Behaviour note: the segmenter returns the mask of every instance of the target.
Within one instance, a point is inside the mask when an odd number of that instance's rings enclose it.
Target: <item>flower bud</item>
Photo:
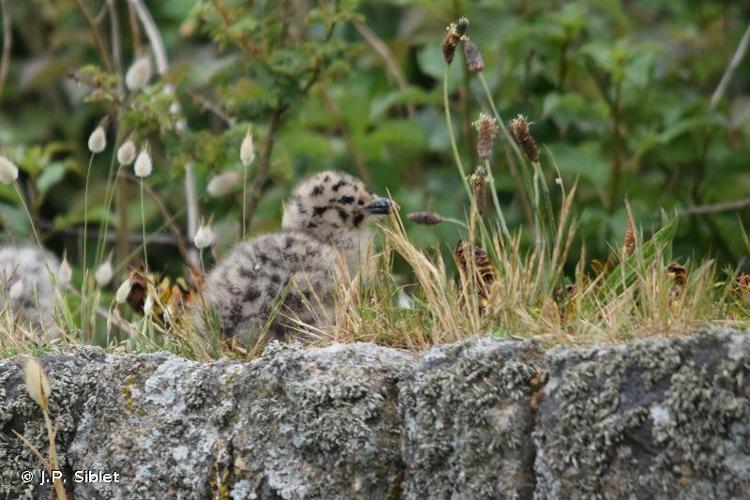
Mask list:
[[[15,164],[5,157],[0,155],[0,182],[9,185],[13,183],[17,179],[18,175],[18,169]]]
[[[152,172],[153,167],[148,145],[143,145],[135,161],[134,168],[134,172],[136,176],[140,178],[144,178],[150,176]]]
[[[128,70],[126,74],[125,80],[127,88],[131,91],[137,91],[146,86],[152,75],[152,68],[150,60],[147,56],[142,56],[135,60]]]
[[[227,171],[214,176],[209,182],[207,188],[207,193],[211,196],[216,198],[224,196],[230,193],[240,180],[240,173],[235,171]]]
[[[136,153],[136,146],[132,140],[128,140],[121,145],[117,152],[117,159],[120,165],[130,165],[134,161]]]

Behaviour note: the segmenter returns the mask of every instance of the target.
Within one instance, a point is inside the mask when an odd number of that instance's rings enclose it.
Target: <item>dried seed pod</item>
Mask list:
[[[479,49],[474,43],[468,40],[464,44],[464,53],[468,70],[472,73],[480,73],[484,68],[484,63],[483,58]]]
[[[523,115],[519,115],[511,121],[509,125],[509,132],[526,157],[533,162],[539,162],[539,152],[535,141],[533,137],[530,133],[528,120]]]
[[[495,270],[486,251],[466,241],[459,241],[454,253],[460,272],[461,279],[464,284],[476,284],[480,315],[485,312],[489,302],[489,294],[490,288],[496,277]]]
[[[451,64],[454,57],[456,48],[458,44],[463,38],[468,28],[469,22],[464,16],[457,21],[452,23],[447,27],[442,46],[443,58],[447,64]]]
[[[487,159],[491,156],[495,138],[497,135],[498,125],[495,119],[486,113],[482,112],[473,124],[473,125],[477,131],[477,142],[476,147],[478,156],[483,159]]]
[[[444,218],[435,212],[424,211],[422,212],[417,212],[411,213],[407,215],[408,219],[417,224],[424,225],[435,225],[444,222]]]
[[[474,173],[469,178],[473,196],[477,205],[477,209],[481,215],[485,215],[489,208],[489,202],[488,187],[489,179],[487,170],[482,166],[477,166]]]

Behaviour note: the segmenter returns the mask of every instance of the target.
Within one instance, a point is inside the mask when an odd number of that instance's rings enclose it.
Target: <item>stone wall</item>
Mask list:
[[[714,329],[687,337],[655,338],[624,345],[573,349],[558,348],[545,352],[533,344],[480,337],[430,350],[421,356],[365,343],[304,350],[292,345],[274,345],[263,357],[250,363],[224,362],[202,364],[166,354],[108,355],[96,348],[82,348],[41,357],[52,386],[50,402],[58,453],[71,498],[410,498],[748,498],[750,487],[750,336],[743,332]],[[19,358],[0,360],[0,498],[49,498],[52,485],[39,483],[41,463],[19,433],[46,458],[49,446],[41,412],[26,394]],[[90,470],[119,474],[119,482],[75,482],[75,471]],[[35,482],[23,483],[21,471],[35,471]]]

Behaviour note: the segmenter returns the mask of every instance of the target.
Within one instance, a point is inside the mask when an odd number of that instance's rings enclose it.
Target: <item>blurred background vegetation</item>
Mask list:
[[[710,100],[749,22],[750,4],[728,0],[517,0],[318,0],[241,1],[237,0],[0,0],[4,14],[2,38],[10,42],[8,71],[0,90],[0,152],[12,158],[22,170],[21,184],[43,239],[50,248],[79,256],[86,171],[91,155],[85,146],[90,132],[108,116],[108,148],[93,159],[89,207],[90,225],[110,219],[110,246],[123,264],[139,243],[141,219],[137,185],[125,176],[118,185],[114,206],[108,211],[105,201],[116,145],[132,135],[138,143],[149,140],[154,158],[154,174],[147,179],[147,224],[155,239],[148,249],[153,269],[176,263],[178,235],[189,242],[185,187],[186,165],[193,173],[201,217],[212,217],[223,248],[240,238],[242,184],[217,199],[205,193],[209,180],[220,172],[240,171],[239,146],[251,124],[258,155],[248,171],[248,214],[251,234],[279,227],[282,200],[299,177],[331,166],[361,176],[379,193],[390,192],[406,212],[428,209],[462,219],[467,208],[466,195],[454,166],[442,108],[443,63],[440,46],[446,25],[461,15],[470,19],[469,36],[483,50],[485,73],[503,119],[527,114],[537,141],[544,146],[542,163],[551,186],[555,177],[545,149],[552,153],[567,185],[579,180],[576,211],[582,223],[576,247],[601,260],[623,238],[626,199],[630,201],[637,221],[647,230],[658,225],[662,208],[681,212],[674,254],[683,258],[710,254],[725,266],[742,266],[747,253],[738,218],[750,221],[750,60],[742,62],[718,102]],[[472,123],[482,108],[480,83],[465,70],[462,53],[450,67],[451,106],[465,164],[476,165]],[[146,5],[164,42],[169,62],[142,92],[128,95],[122,88],[122,75],[138,55],[156,55],[136,5]],[[511,229],[527,225],[523,199],[500,146],[493,159],[497,189]],[[11,187],[0,186],[0,219],[5,240],[31,239],[30,227]],[[407,222],[407,229],[419,246],[455,246],[458,225],[423,227]]]

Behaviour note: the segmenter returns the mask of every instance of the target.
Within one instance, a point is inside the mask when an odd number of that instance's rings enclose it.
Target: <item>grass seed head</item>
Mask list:
[[[487,170],[482,166],[478,166],[470,177],[469,180],[471,187],[473,196],[476,202],[478,211],[481,215],[485,215],[489,207],[488,185],[489,181]]]
[[[201,250],[211,246],[214,242],[215,238],[215,234],[212,228],[207,224],[202,224],[197,231],[194,237],[194,243],[196,247]]]
[[[417,224],[424,225],[435,225],[444,222],[444,218],[440,215],[434,212],[426,211],[418,212],[411,213],[407,215],[408,219]]]
[[[248,130],[241,144],[240,151],[240,158],[243,166],[247,167],[254,161],[255,157],[255,150],[252,132],[252,128],[248,128]]]
[[[24,363],[24,379],[28,394],[40,407],[46,411],[48,406],[48,401],[51,391],[47,377],[38,361],[32,357],[28,357]]]
[[[539,162],[539,152],[535,141],[533,137],[530,133],[528,120],[523,115],[519,115],[511,121],[509,125],[509,132],[526,157],[533,162]]]
[[[4,156],[0,155],[0,180],[3,184],[10,185],[17,179],[18,175],[18,169],[16,165]]]
[[[72,279],[72,275],[73,273],[72,268],[69,263],[66,255],[65,255],[60,266],[58,273],[58,278],[60,283],[64,285],[69,283]]]
[[[98,285],[101,287],[107,286],[113,278],[113,270],[111,262],[111,256],[107,260],[98,267],[95,273],[95,279]]]
[[[480,158],[485,159],[489,158],[492,154],[494,140],[497,135],[498,125],[495,119],[486,113],[482,112],[473,124],[473,125],[477,131],[477,145],[476,143],[477,154]]]
[[[232,192],[235,187],[240,182],[241,174],[236,171],[226,171],[214,176],[209,182],[206,189],[207,193],[212,197],[217,198],[223,197]]]
[[[135,161],[134,168],[134,172],[137,177],[141,178],[145,178],[151,175],[153,167],[152,160],[150,155],[148,143],[142,146],[140,151]]]
[[[89,137],[88,142],[88,147],[91,152],[95,154],[101,153],[106,147],[106,135],[103,125],[98,125]]]
[[[463,39],[468,28],[469,22],[467,18],[463,17],[457,21],[452,23],[447,27],[442,46],[443,58],[447,64],[451,64],[454,57],[456,48],[459,42]]]
[[[128,277],[118,288],[115,297],[116,302],[119,304],[124,304],[127,300],[130,294],[133,282],[131,277]]]
[[[136,146],[132,140],[128,140],[121,145],[117,152],[117,159],[120,165],[123,166],[130,165],[135,160],[136,152]]]
[[[140,90],[146,86],[152,75],[152,67],[151,62],[148,56],[142,56],[135,60],[127,71],[125,79],[126,85],[129,90],[133,92]]]
[[[479,49],[474,43],[468,40],[464,44],[464,51],[467,67],[470,72],[475,74],[484,70],[484,63],[483,58]]]

